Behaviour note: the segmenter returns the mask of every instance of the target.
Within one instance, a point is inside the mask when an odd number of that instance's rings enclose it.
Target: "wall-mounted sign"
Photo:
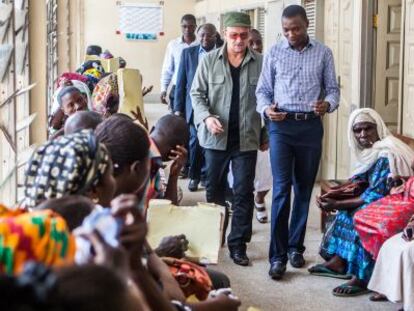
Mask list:
[[[127,3],[119,5],[119,29],[126,39],[131,40],[144,40],[149,41],[157,39],[157,34],[163,31],[163,6],[154,4],[130,4]]]

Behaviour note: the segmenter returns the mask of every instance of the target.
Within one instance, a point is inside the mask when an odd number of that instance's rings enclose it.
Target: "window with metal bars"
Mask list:
[[[49,116],[51,112],[53,101],[53,93],[54,95],[56,81],[58,77],[58,0],[49,0],[46,5],[47,15],[47,90],[48,112]]]
[[[316,35],[316,0],[303,0],[303,5],[307,14],[308,19],[309,21],[308,34],[310,38],[315,39]]]
[[[29,127],[36,115],[30,115],[30,99],[29,92],[34,85],[29,85],[30,81],[29,70],[29,31],[28,8],[28,0],[1,0],[0,5],[0,147],[0,197],[2,202],[11,207],[22,198],[23,194],[21,186],[24,180],[24,166],[31,154]]]

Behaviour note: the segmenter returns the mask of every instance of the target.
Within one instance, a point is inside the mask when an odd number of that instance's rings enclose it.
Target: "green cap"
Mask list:
[[[250,16],[247,14],[239,12],[229,12],[225,14],[224,19],[224,27],[251,27],[251,25]]]

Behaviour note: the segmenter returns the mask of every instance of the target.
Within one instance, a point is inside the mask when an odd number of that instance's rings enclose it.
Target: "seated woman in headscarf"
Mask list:
[[[398,233],[386,241],[382,246],[378,254],[377,261],[370,281],[368,285],[369,289],[381,294],[389,300],[393,302],[403,303],[404,307],[403,310],[414,310],[414,224],[414,215],[406,226],[402,233]]]
[[[55,132],[62,131],[66,120],[66,119],[73,114],[78,111],[88,110],[88,106],[89,100],[88,95],[90,93],[85,93],[79,88],[73,85],[69,85],[58,89],[56,93],[56,101],[52,108],[52,114],[50,118],[49,125],[49,131],[51,135],[58,136]]]
[[[50,210],[37,211],[28,213],[22,210],[9,210],[0,204],[0,274],[16,275],[20,274],[23,270],[25,264],[30,261],[38,262],[50,267],[68,265],[72,264],[74,260],[75,248],[75,242],[63,218]]]
[[[24,206],[28,208],[33,208],[48,199],[55,198],[60,198],[68,195],[77,194],[89,197],[96,204],[108,207],[114,195],[116,188],[115,181],[112,175],[112,162],[105,146],[98,141],[91,130],[85,130],[74,134],[58,137],[57,139],[49,141],[37,148],[28,163],[25,178],[24,187],[25,197]]]
[[[413,153],[410,148],[401,141],[391,135],[384,122],[377,112],[369,108],[355,110],[351,115],[348,125],[348,138],[351,151],[356,160],[356,168],[353,174],[352,181],[366,181],[369,185],[360,196],[351,199],[339,200],[317,197],[317,203],[321,209],[328,212],[338,211],[331,233],[324,247],[330,258],[325,263],[317,265],[309,269],[310,274],[346,279],[351,277],[350,281],[334,289],[333,294],[337,296],[355,296],[366,292],[368,283],[375,263],[370,253],[366,251],[361,243],[360,238],[354,226],[354,216],[357,211],[362,210],[369,204],[380,199],[389,193],[389,188],[387,182],[389,176],[405,176],[411,173],[410,163],[413,157]]]
[[[396,188],[391,189],[391,194],[381,199],[370,204],[364,209],[357,212],[354,217],[354,223],[362,244],[365,249],[376,259],[383,243],[395,234],[402,232],[411,217],[414,213],[414,177],[411,176],[414,174],[414,161],[408,178],[398,178],[402,184]],[[414,151],[413,153],[413,161],[414,159]]]

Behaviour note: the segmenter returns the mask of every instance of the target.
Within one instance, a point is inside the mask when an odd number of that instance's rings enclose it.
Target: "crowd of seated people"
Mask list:
[[[413,196],[414,152],[410,147],[392,135],[377,112],[369,108],[355,110],[351,115],[348,127],[349,144],[356,162],[356,167],[352,176],[346,184],[333,188],[325,194],[317,197],[317,203],[324,212],[338,212],[331,226],[326,232],[321,245],[321,254],[325,261],[310,268],[309,272],[313,275],[343,279],[348,279],[349,281],[333,289],[333,295],[345,297],[359,295],[372,290],[377,292],[369,298],[373,301],[387,300],[404,303],[404,310],[413,310],[414,276],[413,272],[414,262],[413,226],[414,204]]]
[[[183,235],[165,237],[154,250],[146,240],[148,228],[145,218],[150,198],[167,198],[177,205],[180,199],[177,194],[178,175],[187,159],[188,128],[184,118],[170,114],[160,118],[150,132],[144,116],[132,117],[118,113],[119,99],[116,73],[105,73],[97,60],[88,60],[74,73],[66,73],[59,79],[52,109],[49,140],[35,150],[27,165],[24,184],[24,200],[17,209],[0,206],[0,287],[5,298],[0,300],[0,309],[8,310],[237,310],[241,302],[230,290],[230,282],[226,275],[186,260],[185,253],[188,248],[188,239]],[[105,58],[111,57],[110,52],[103,52],[98,46],[90,46],[86,52]],[[171,162],[168,179],[163,174],[163,162]],[[175,272],[178,265],[185,265],[185,269]],[[188,278],[185,284],[178,282],[184,277]],[[151,87],[142,89],[143,93],[151,91]]]
[[[230,281],[225,274],[185,261],[188,242],[184,235],[165,237],[154,250],[146,239],[148,229],[145,217],[151,199],[164,198],[179,205],[178,177],[187,160],[187,146],[190,138],[186,119],[173,114],[162,116],[150,130],[144,115],[130,111],[135,118],[119,113],[120,100],[117,73],[105,72],[99,60],[113,58],[110,52],[94,45],[87,48],[87,55],[98,57],[84,62],[75,73],[63,73],[58,80],[49,122],[49,140],[35,150],[28,163],[24,185],[24,200],[17,210],[0,205],[0,289],[7,299],[0,299],[0,309],[9,310],[230,310],[237,310],[242,302],[230,290]],[[342,297],[355,296],[372,291],[371,301],[387,300],[404,303],[404,310],[414,310],[414,151],[391,134],[379,114],[372,109],[364,108],[352,112],[348,126],[348,140],[356,167],[348,182],[316,198],[318,206],[326,213],[336,212],[335,219],[323,238],[320,253],[325,261],[310,268],[311,275],[349,280],[333,289],[333,295]],[[172,262],[188,264],[194,274],[188,275],[190,288],[184,289],[169,266]],[[171,162],[167,179],[163,170],[164,162]],[[119,67],[126,67],[126,61],[119,57]],[[142,89],[143,96],[152,91],[152,87]]]

